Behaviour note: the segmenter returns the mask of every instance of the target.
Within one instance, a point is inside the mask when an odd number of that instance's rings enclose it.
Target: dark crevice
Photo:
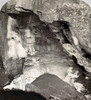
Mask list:
[[[87,93],[87,95],[90,94],[91,94],[91,73],[87,72],[84,67],[84,66],[79,65],[77,62],[77,58],[74,56],[72,56],[72,58],[74,62],[77,66],[79,68],[78,71],[79,69],[79,74],[80,74],[78,78],[77,77],[76,82],[83,84],[83,85],[85,88],[86,89],[81,92],[86,95]],[[88,79],[85,78],[88,77]],[[80,70],[81,70],[81,71],[80,72]]]
[[[62,31],[62,34],[66,44],[67,43],[68,43],[72,45],[73,41],[72,36],[72,34],[69,27],[70,27],[70,26],[69,22],[65,21],[60,21],[59,31]]]
[[[91,54],[86,51],[85,49],[81,48],[81,50],[84,54],[83,55],[84,57],[89,59],[90,61],[91,59]]]
[[[3,66],[3,61],[1,56],[0,59],[0,69],[1,69],[5,68]]]
[[[71,44],[71,43],[64,34],[63,30],[60,30],[60,32],[61,32],[65,43]]]
[[[27,12],[27,13],[26,12],[19,12],[19,13],[8,13],[8,16],[11,16],[13,18],[16,19],[17,17],[26,17],[27,16],[27,17],[31,15],[34,15],[34,13],[31,11],[31,12]],[[35,15],[36,15],[36,14]]]
[[[71,41],[72,43],[72,37],[71,39],[72,35],[69,28],[70,24],[66,21],[62,21],[64,20],[60,21],[54,21],[53,23],[49,24],[49,26],[53,33],[58,34],[59,34],[59,36],[63,38],[63,43],[67,43],[72,44]],[[54,32],[55,31],[57,32]]]
[[[65,28],[63,29],[68,29],[70,25],[69,24],[67,21],[55,21],[51,24],[54,25],[56,27],[60,28],[58,29]]]
[[[72,56],[72,58],[74,62],[83,72],[87,72],[85,68],[84,67],[84,66],[78,64],[77,62],[77,58],[74,56]]]
[[[30,12],[34,12],[32,10],[29,10],[29,9],[24,9],[23,7],[17,7],[20,8],[20,9],[25,10],[23,11],[24,14],[24,11],[28,13],[29,12],[30,13]],[[20,11],[19,12],[20,12]],[[22,12],[22,11],[21,11]]]

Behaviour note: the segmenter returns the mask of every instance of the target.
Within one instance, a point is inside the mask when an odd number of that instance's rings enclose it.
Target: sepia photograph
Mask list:
[[[5,1],[1,0],[0,7],[0,100],[91,100],[91,1],[89,0],[15,0]]]

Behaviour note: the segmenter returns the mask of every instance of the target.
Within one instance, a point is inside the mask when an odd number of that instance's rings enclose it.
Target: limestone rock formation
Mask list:
[[[61,79],[65,81],[76,88],[77,90],[85,95],[91,94],[90,82],[91,78],[91,23],[91,10],[89,6],[82,1],[80,0],[18,0],[20,1],[15,0],[11,0],[5,5],[3,7],[0,13],[0,29],[1,27],[0,34],[0,41],[1,53],[0,55],[2,59],[3,63],[2,65],[5,70],[5,75],[14,79],[9,86],[4,87],[4,89],[9,88],[13,88],[25,90],[25,87],[27,83],[31,83],[32,82],[41,75],[45,73],[48,73],[53,74],[57,76]]]
[[[77,55],[81,54],[79,58],[78,57],[78,62],[80,65],[84,65],[87,71],[90,71],[90,60],[89,62],[88,58],[91,59],[91,42],[90,25],[90,10],[89,6],[88,6],[83,2],[79,0],[76,1],[72,0],[65,1],[61,0],[56,1],[52,1],[52,3],[51,4],[51,0],[45,1],[47,0],[37,0],[39,1],[31,0],[24,0],[21,2],[22,1],[17,2],[16,0],[12,1],[14,0],[10,1],[2,8],[2,12],[5,14],[9,14],[9,16],[14,17],[12,16],[16,15],[16,19],[19,20],[19,16],[18,15],[22,16],[23,15],[23,17],[22,20],[25,19],[29,18],[29,14],[31,13],[32,15],[32,11],[39,16],[40,20],[47,23],[52,23],[54,21],[67,21],[69,23],[69,27],[72,35],[71,37],[72,39],[70,40],[69,39],[70,36],[66,35],[66,36],[71,43],[72,45],[72,42],[75,46],[74,49],[78,48],[77,49],[75,52],[78,52]],[[16,28],[18,27],[20,30],[18,23],[20,22],[18,21],[16,22],[15,18],[11,19],[13,22],[13,23],[17,25]],[[81,56],[87,56],[89,57],[85,59]],[[22,22],[27,25],[28,19],[26,22],[22,21]],[[52,31],[54,27],[50,27],[51,29]],[[69,52],[66,47],[67,52],[69,53]],[[61,29],[58,29],[58,33],[60,30]],[[24,16],[28,16],[26,18]],[[4,19],[8,19],[8,20],[10,19],[6,18]],[[6,55],[4,56],[7,56],[7,52]],[[71,52],[73,52],[72,50]],[[22,56],[24,56],[23,54]],[[31,24],[31,21],[30,22]],[[7,57],[6,58],[7,60]]]
[[[59,20],[64,20],[70,23],[71,27],[72,29],[73,27],[73,31],[72,34],[76,36],[79,41],[79,46],[80,44],[82,48],[91,53],[90,48],[91,50],[90,37],[91,37],[90,34],[90,13],[91,15],[90,7],[80,0],[59,0],[55,1],[49,0],[48,1],[44,0],[37,0],[39,1],[33,0],[25,0],[21,1],[13,0],[15,1],[11,0],[13,1],[8,2],[6,6],[7,10],[5,12],[9,13],[13,13],[26,12],[32,11],[38,15],[42,21],[51,22]]]

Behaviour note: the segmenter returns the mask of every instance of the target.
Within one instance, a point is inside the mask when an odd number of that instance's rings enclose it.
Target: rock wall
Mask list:
[[[27,83],[31,83],[33,81],[42,74],[47,73],[55,74],[56,75],[60,78],[76,88],[79,92],[87,92],[83,94],[88,94],[91,93],[91,90],[89,90],[89,93],[85,90],[87,89],[87,91],[89,86],[88,86],[91,75],[90,76],[91,68],[91,35],[90,30],[91,32],[90,24],[91,18],[91,11],[90,7],[83,2],[79,0],[47,0],[22,0],[24,1],[11,0],[2,8],[1,13],[1,22],[2,44],[2,55],[4,68],[6,72],[9,76],[13,75],[14,79],[12,83],[8,86],[5,87],[17,88],[25,90],[25,86]],[[83,80],[86,80],[83,82],[79,82],[79,78]],[[16,76],[20,74],[22,74],[20,77]],[[80,89],[79,91],[79,87],[80,85]],[[88,83],[85,82],[88,81]],[[13,83],[13,87],[12,86]]]
[[[39,16],[40,20],[42,20],[44,22],[49,23],[53,23],[51,22],[56,21],[58,20],[63,21],[61,20],[69,22],[70,26],[70,30],[72,35],[73,41],[74,42],[78,41],[76,45],[75,43],[75,47],[78,48],[79,51],[77,52],[83,52],[83,54],[82,56],[87,55],[89,55],[89,59],[91,56],[90,52],[91,50],[91,43],[90,45],[91,41],[90,26],[90,11],[91,11],[88,5],[87,6],[84,2],[80,1],[71,1],[73,0],[65,1],[53,1],[51,4],[51,0],[47,1],[47,2],[44,0],[34,1],[30,0],[30,1],[26,1],[24,0],[23,2],[19,1],[20,2],[15,1],[11,1],[6,4],[6,7],[3,7],[2,10],[3,12],[11,14],[17,14],[24,13],[28,12],[27,13],[31,12],[32,14],[32,11]],[[85,60],[81,57],[80,56],[79,62],[78,60],[79,64],[83,65],[83,62],[85,66],[88,71],[90,71],[90,64],[88,64],[88,60],[87,62],[85,58]],[[66,46],[68,47],[67,44]],[[26,3],[28,2],[28,4]],[[68,36],[67,38],[69,38]],[[67,49],[66,47],[65,49]],[[8,9],[5,9],[6,8]],[[84,54],[85,53],[87,54]]]
[[[63,20],[68,21],[75,32],[72,32],[72,34],[76,35],[79,40],[81,47],[85,49],[89,52],[91,53],[90,51],[91,47],[90,40],[91,35],[90,34],[90,14],[91,12],[90,7],[83,2],[79,0],[73,1],[75,0],[67,0],[69,1],[63,0],[65,1],[61,0],[55,1],[47,0],[49,1],[43,0],[37,0],[39,1],[31,0],[23,0],[22,2],[20,1],[15,3],[14,1],[11,1],[7,3],[7,11],[5,12],[11,13],[15,12],[13,11],[16,11],[16,13],[23,12],[27,12],[31,10],[32,11],[38,15],[42,21],[51,22],[53,22],[55,20]],[[13,6],[14,4],[13,8],[14,7],[12,10],[12,4]]]

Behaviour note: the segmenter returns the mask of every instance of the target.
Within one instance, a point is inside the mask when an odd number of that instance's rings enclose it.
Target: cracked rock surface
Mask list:
[[[64,81],[76,88],[77,91],[85,95],[88,100],[89,100],[91,92],[91,38],[91,10],[89,6],[82,1],[80,0],[26,0],[19,0],[17,3],[17,0],[11,0],[5,5],[3,7],[0,13],[0,45],[1,49],[0,51],[1,61],[0,59],[1,63],[0,69],[4,69],[4,73],[5,75],[6,81],[3,81],[3,83],[2,87],[5,86],[4,89],[14,89],[12,88],[18,89],[25,90],[25,88],[26,84],[31,83],[37,78],[41,75],[47,73],[53,74],[57,76]],[[6,84],[10,84],[8,85],[6,87]]]

